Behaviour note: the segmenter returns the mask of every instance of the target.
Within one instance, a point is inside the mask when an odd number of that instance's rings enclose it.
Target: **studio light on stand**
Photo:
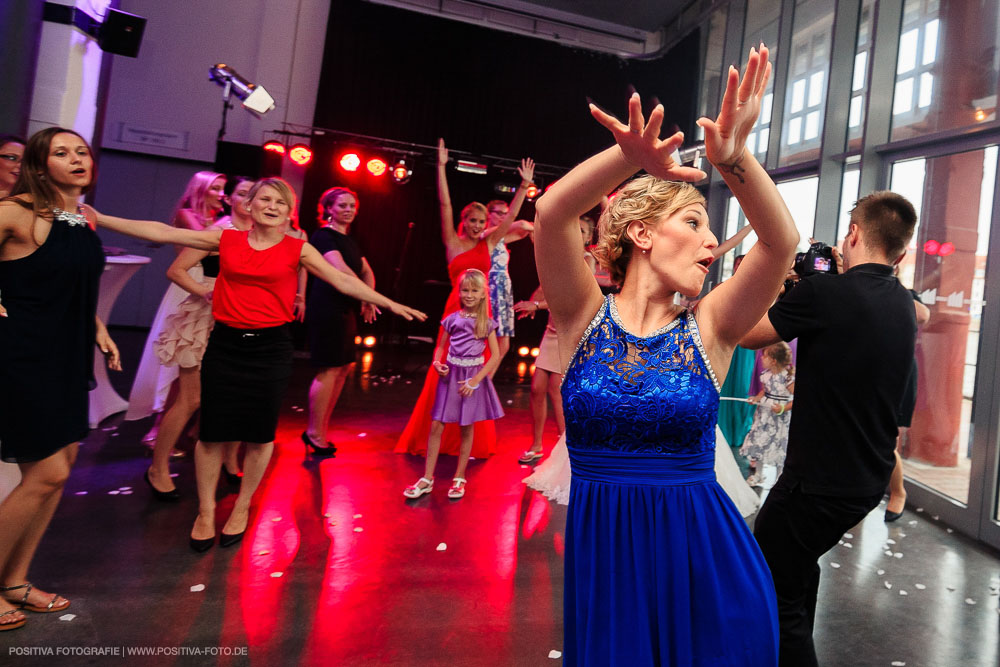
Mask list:
[[[233,94],[243,101],[242,106],[255,115],[259,117],[275,108],[274,100],[262,86],[250,82],[240,75],[231,67],[223,63],[218,63],[209,68],[209,79],[223,87],[223,103],[222,122],[218,136],[219,141],[225,137],[227,112],[232,106],[230,98]]]
[[[676,150],[670,156],[676,164],[692,167],[696,169],[701,169],[702,158],[705,154],[705,147],[704,142],[700,142],[689,147]]]

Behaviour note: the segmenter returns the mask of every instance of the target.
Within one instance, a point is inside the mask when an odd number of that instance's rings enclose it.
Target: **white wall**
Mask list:
[[[148,18],[138,58],[113,57],[101,147],[109,150],[102,155],[94,203],[102,210],[127,217],[167,221],[189,178],[195,171],[212,169],[222,108],[222,88],[208,80],[208,68],[218,62],[227,62],[248,80],[263,85],[275,100],[276,108],[260,120],[238,106],[229,112],[226,141],[261,143],[267,130],[279,129],[282,121],[312,125],[329,12],[329,0],[149,0],[122,0],[121,10]],[[175,254],[171,248],[157,248],[121,235],[102,231],[103,243],[153,258],[153,262],[141,269],[121,293],[110,318],[111,325],[149,326],[168,283],[163,273]],[[167,135],[186,137],[186,146],[179,148],[121,141],[123,126],[162,132]]]
[[[322,59],[329,6],[328,0],[215,0],[210,3],[193,0],[122,0],[121,9],[148,18],[138,58],[114,57],[102,141],[103,147],[209,162],[214,161],[216,136],[221,123],[222,88],[207,79],[209,66],[225,61],[248,80],[263,86],[275,100],[276,108],[260,120],[238,106],[229,113],[226,140],[247,143],[261,143],[267,130],[279,128],[282,121],[311,125]],[[184,145],[176,147],[139,142],[135,134],[122,131],[129,128],[159,132]]]
[[[59,126],[74,129],[89,141],[93,139],[96,119],[99,83],[103,53],[94,39],[73,26],[44,22],[42,26],[28,127],[29,134],[51,126]],[[56,0],[55,4],[74,5],[95,14],[102,11],[94,0]]]

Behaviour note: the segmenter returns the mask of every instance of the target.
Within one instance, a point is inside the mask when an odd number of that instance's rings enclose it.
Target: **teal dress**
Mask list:
[[[718,424],[745,478],[749,473],[749,465],[745,457],[739,454],[739,450],[752,424],[755,406],[739,401],[721,401],[718,413]],[[734,351],[728,373],[720,391],[721,397],[747,398],[753,375],[755,360],[755,351],[737,346]]]

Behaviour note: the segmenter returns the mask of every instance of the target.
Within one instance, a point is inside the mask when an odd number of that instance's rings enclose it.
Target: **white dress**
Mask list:
[[[190,293],[171,282],[162,299],[149,332],[129,397],[129,406],[125,420],[139,420],[164,410],[171,383],[179,376],[178,365],[162,366],[153,346],[163,332],[168,318],[178,310]],[[204,278],[201,265],[197,264],[187,271],[195,281],[202,282]]]
[[[564,433],[559,439],[548,458],[538,465],[532,474],[523,480],[529,487],[539,491],[549,499],[561,504],[568,505],[569,499],[571,476],[570,462]],[[756,511],[760,503],[760,499],[754,490],[744,480],[729,446],[720,430],[716,425],[716,445],[715,470],[718,483],[732,500],[743,517],[748,517]]]

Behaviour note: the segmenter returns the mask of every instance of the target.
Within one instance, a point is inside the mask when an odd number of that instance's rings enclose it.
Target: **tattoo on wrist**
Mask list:
[[[745,183],[745,180],[742,174],[747,170],[740,165],[744,158],[742,153],[730,163],[719,163],[718,168],[724,173],[728,173],[736,176],[741,184]]]

